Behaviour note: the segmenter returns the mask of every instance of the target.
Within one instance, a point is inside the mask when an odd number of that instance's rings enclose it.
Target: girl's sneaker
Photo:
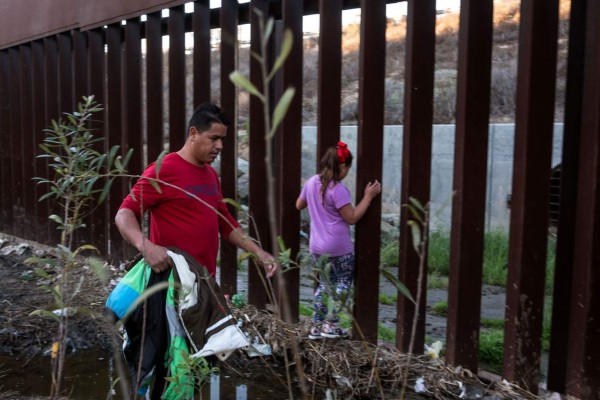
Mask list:
[[[322,327],[319,325],[315,325],[311,326],[308,337],[313,340],[320,339],[322,339],[322,337],[321,333]]]
[[[321,335],[322,337],[331,338],[340,338],[347,337],[348,335],[347,331],[344,330],[332,323],[328,322],[324,323],[321,329]]]

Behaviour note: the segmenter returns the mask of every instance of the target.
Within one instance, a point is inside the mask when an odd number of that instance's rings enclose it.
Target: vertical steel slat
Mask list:
[[[210,5],[208,0],[198,0],[194,2],[193,23],[194,46],[193,57],[193,108],[197,107],[200,103],[212,100],[211,91],[211,42]]]
[[[567,357],[569,348],[570,302],[564,300],[572,298],[571,292],[573,280],[572,266],[574,261],[576,208],[577,200],[577,173],[579,166],[579,147],[581,132],[581,121],[584,62],[585,56],[586,8],[587,0],[575,0],[571,2],[567,67],[567,82],[565,98],[565,110],[560,181],[560,207],[556,245],[552,315],[547,384],[549,389],[561,393],[565,392]]]
[[[20,84],[22,79],[19,47],[14,47],[9,49],[10,65],[10,93],[11,141],[10,139],[11,153],[10,155],[12,167],[11,182],[12,198],[12,226],[9,233],[19,237],[23,237],[23,201],[23,165],[22,144],[21,91]]]
[[[342,47],[342,0],[319,0],[320,22],[318,80],[317,131],[317,142],[316,167],[318,172],[321,158],[328,147],[336,145],[340,135],[341,95]]]
[[[61,116],[66,112],[70,113],[75,110],[73,76],[73,65],[72,40],[70,32],[65,32],[57,35],[58,39],[59,74],[59,103]]]
[[[48,168],[47,159],[38,157],[41,153],[39,146],[43,141],[45,137],[44,129],[48,126],[49,122],[45,120],[45,111],[46,95],[44,81],[44,43],[40,40],[32,41],[32,93],[33,133],[34,142],[33,149],[35,159],[34,170],[35,176],[42,177],[46,177]],[[46,243],[47,238],[48,206],[47,201],[39,202],[38,199],[46,190],[39,185],[33,185],[34,195],[37,210],[35,224],[36,224],[35,239],[38,243]]]
[[[585,55],[580,150],[579,162],[576,215],[572,297],[566,384],[567,393],[583,399],[600,399],[600,344],[597,340],[600,336],[600,192],[599,184],[600,180],[600,2],[588,0],[586,16],[590,19],[586,22]]]
[[[46,125],[48,125],[53,118],[57,120],[60,116],[59,105],[58,100],[59,96],[58,81],[58,53],[57,36],[52,36],[50,37],[44,38],[44,63],[45,73],[44,80],[46,97],[45,104],[45,117]]]
[[[455,150],[452,212],[449,289],[448,293],[447,360],[451,365],[460,365],[474,371],[478,370],[478,349],[481,303],[481,289],[483,262],[487,168],[488,136],[490,101],[491,68],[493,25],[493,0],[463,0],[461,4],[459,40]]]
[[[237,135],[238,129],[237,118],[238,112],[236,87],[229,79],[229,74],[237,69],[237,57],[238,39],[237,34],[239,6],[237,0],[223,0],[221,4],[220,16],[221,36],[221,55],[220,74],[221,106],[224,112],[228,114],[231,119],[231,125],[228,130],[226,143],[221,153],[221,185],[223,196],[237,201],[237,152],[238,144]],[[221,238],[220,255],[220,283],[223,293],[232,294],[237,293],[237,248],[224,238]],[[229,211],[236,218],[237,212],[235,207],[228,205]]]
[[[265,142],[265,123],[262,102],[255,96],[250,96],[250,102],[249,163],[250,167],[249,188],[249,206],[256,228],[251,230],[252,236],[258,239],[261,245],[266,248],[269,241],[268,212],[266,205],[267,184],[265,159],[266,155]],[[268,11],[268,0],[250,0],[251,51],[265,58],[269,57],[261,53],[260,18],[254,10],[260,11],[263,16],[265,25],[269,16]],[[259,267],[254,261],[250,261],[248,277],[248,302],[263,310],[266,305],[266,290],[259,274]],[[250,80],[258,90],[262,92],[263,84],[260,64],[255,57],[251,57],[250,64]]]
[[[433,91],[435,56],[435,0],[408,0],[406,45],[406,66],[404,110],[404,129],[403,136],[399,255],[399,277],[416,299],[419,279],[419,256],[412,246],[411,232],[408,222],[412,217],[405,206],[413,197],[426,206],[430,199],[431,162],[433,107]],[[398,295],[398,305],[396,345],[401,351],[408,351],[411,339],[413,319],[415,315],[415,306],[403,296]],[[418,307],[418,315],[413,348],[414,352],[421,353],[424,345],[424,334],[426,297],[424,293]],[[426,287],[427,266],[425,262],[420,288],[425,293]]]
[[[44,39],[45,57],[44,63],[45,71],[44,83],[46,96],[45,101],[45,117],[47,127],[52,119],[58,120],[60,116],[59,93],[59,80],[58,57],[58,37],[55,35]],[[53,222],[47,222],[48,232],[48,244],[53,245],[60,242],[60,231],[56,229],[56,224]],[[50,198],[45,201],[49,215],[53,213],[56,206],[56,199]],[[52,178],[52,172],[47,170],[45,177]]]
[[[89,94],[94,96],[95,101],[104,109],[106,109],[105,100],[105,82],[106,76],[104,42],[104,33],[103,28],[97,28],[87,32],[88,48],[88,62]],[[91,220],[91,226],[92,242],[100,252],[103,257],[106,257],[108,253],[108,231],[109,227],[108,212],[108,202],[105,201],[94,209]],[[107,151],[108,143],[107,134],[106,115],[105,111],[100,111],[95,113],[91,126],[93,136],[105,139],[95,145],[95,149],[103,154]],[[106,182],[102,180],[102,185]]]
[[[107,88],[106,109],[108,133],[108,147],[119,146],[123,147],[124,143],[123,126],[122,75],[122,58],[121,23],[115,23],[107,26],[106,31],[107,59]],[[127,192],[127,183],[124,179],[122,182],[116,181],[113,183],[108,200],[110,228],[109,233],[109,255],[112,260],[122,260],[126,244],[113,221],[116,213]]]
[[[164,147],[164,122],[163,89],[163,56],[161,22],[161,12],[156,12],[147,15],[147,20],[145,25],[146,35],[146,95],[147,103],[146,107],[147,129],[147,159],[149,163],[157,159]]]
[[[76,104],[82,101],[82,96],[89,96],[89,83],[87,78],[89,65],[88,64],[87,50],[88,46],[87,34],[77,30],[72,30],[73,50],[73,59],[74,99]]]
[[[370,182],[382,180],[384,100],[386,41],[385,33],[386,23],[386,4],[384,0],[372,1],[361,0],[361,9],[359,72],[358,137],[357,144],[356,199],[362,199],[365,186]],[[360,328],[365,340],[377,344],[379,273],[381,220],[381,196],[374,199],[362,218],[356,225],[355,234],[356,248],[354,324]]]
[[[82,97],[89,95],[88,73],[87,34],[77,30],[72,30],[73,54],[73,71],[74,93],[74,104],[82,103]],[[90,214],[83,218],[83,222],[87,227],[79,229],[75,232],[75,239],[78,245],[91,244],[93,236],[92,235],[93,216]],[[90,209],[96,206],[93,200],[88,206],[89,207],[86,211],[91,211]]]
[[[123,97],[125,101],[124,108],[125,112],[124,119],[125,124],[124,135],[123,155],[132,148],[133,152],[128,167],[129,173],[140,176],[144,169],[144,152],[142,126],[142,95],[141,78],[142,74],[141,65],[141,36],[140,17],[127,20],[124,30],[125,45],[124,56],[124,74]],[[130,245],[125,245],[125,256],[128,258],[134,256],[137,251]]]
[[[9,54],[9,50],[2,50],[0,53],[0,139],[4,145],[0,147],[0,187],[5,188],[11,187],[11,183],[12,165],[10,156],[11,152],[11,138],[10,97]],[[4,232],[9,233],[12,226],[12,192],[9,190],[0,190],[0,229]]]
[[[186,88],[185,41],[184,6],[177,6],[169,9],[169,20],[168,25],[169,41],[169,139],[170,151],[177,151],[181,148],[185,141],[187,136],[186,125]]]
[[[558,0],[533,0],[521,3],[521,19],[519,44],[514,158],[507,281],[503,375],[508,380],[517,381],[534,393],[538,388],[541,354],[541,340],[543,316],[549,206],[549,188],[551,163],[557,51],[558,14]]]
[[[283,92],[292,86],[295,90],[295,94],[278,134],[279,138],[279,164],[278,182],[279,190],[279,204],[277,208],[279,212],[279,232],[287,248],[291,249],[291,258],[295,259],[299,251],[300,212],[293,206],[300,190],[301,166],[301,152],[297,150],[302,148],[302,98],[303,76],[303,31],[302,27],[303,15],[302,3],[294,0],[283,0],[283,10],[282,17],[284,30],[290,30],[293,37],[293,43],[291,51],[283,67]],[[284,286],[278,284],[279,291],[279,302],[283,317],[286,321],[293,322],[298,321],[300,293],[299,288],[300,275],[297,267],[281,275]]]
[[[59,104],[60,118],[64,118],[64,113],[71,113],[75,110],[73,69],[73,44],[71,32],[58,33],[58,52]],[[52,207],[51,213],[61,215],[63,211],[60,207],[57,200]],[[56,224],[53,224],[53,228],[59,233],[56,228]]]
[[[144,168],[143,159],[142,123],[141,68],[141,37],[140,22],[139,18],[134,18],[126,21],[124,32],[125,41],[124,64],[124,76],[125,122],[125,139],[123,153],[126,153],[129,149],[133,149],[133,153],[128,168],[129,172],[133,174],[141,174]]]
[[[63,118],[64,113],[72,113],[75,109],[74,93],[73,74],[73,53],[71,32],[64,32],[57,35],[58,49],[58,80],[59,98],[58,102],[59,106],[60,118]],[[57,201],[52,204],[53,208],[49,212],[60,215],[62,211]],[[51,225],[58,235],[61,232],[56,229],[56,224]]]
[[[24,200],[23,209],[25,213],[23,221],[24,238],[34,238],[36,235],[37,226],[36,222],[37,218],[37,202],[34,191],[35,163],[36,147],[34,139],[33,122],[34,116],[32,112],[34,99],[32,95],[32,84],[33,76],[31,43],[20,45],[21,69],[21,107],[22,129],[23,185],[23,198]]]

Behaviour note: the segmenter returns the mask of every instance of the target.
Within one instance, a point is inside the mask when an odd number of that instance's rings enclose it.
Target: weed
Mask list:
[[[434,231],[430,234],[428,250],[428,271],[431,273],[435,273],[439,275],[448,276],[449,272],[450,242],[450,238],[448,234],[442,231]]]
[[[432,314],[442,316],[446,316],[447,314],[448,309],[448,305],[447,301],[441,301],[432,305],[430,311]]]
[[[125,175],[125,170],[132,153],[131,149],[124,158],[118,155],[119,147],[114,145],[107,154],[102,154],[95,150],[97,143],[105,139],[94,137],[89,127],[94,114],[102,110],[91,95],[82,99],[74,113],[64,113],[65,119],[52,120],[50,128],[44,130],[45,136],[43,143],[39,145],[43,153],[37,157],[49,159],[48,165],[54,175],[51,179],[39,177],[34,178],[38,183],[49,187],[49,191],[40,197],[40,201],[47,199],[55,199],[60,210],[60,214],[53,214],[49,216],[61,233],[60,242],[53,249],[50,255],[43,257],[30,257],[25,263],[48,266],[56,270],[58,278],[55,286],[48,285],[45,289],[53,294],[55,303],[52,307],[62,311],[58,317],[49,311],[37,310],[34,313],[56,320],[58,324],[58,332],[52,347],[52,381],[50,394],[53,399],[60,394],[64,370],[64,362],[68,333],[68,316],[71,310],[89,312],[72,308],[69,304],[80,290],[81,284],[73,285],[70,281],[70,273],[81,264],[83,254],[90,251],[99,252],[95,247],[85,244],[74,249],[74,238],[77,230],[85,227],[84,220],[91,211],[93,203],[102,203],[107,196],[114,178]],[[100,277],[105,276],[103,262],[90,257],[86,261]],[[36,273],[49,282],[53,282],[46,270],[37,267]]]
[[[487,369],[488,369],[492,372],[500,373],[502,371],[503,357],[503,348],[504,336],[502,330],[494,329],[480,333],[479,342],[479,360],[485,364]]]
[[[384,293],[380,293],[379,296],[379,303],[386,305],[395,305],[397,301],[398,297],[397,294],[387,295],[389,294]]]
[[[480,323],[481,326],[486,328],[493,329],[503,329],[506,322],[502,319],[482,319]]]

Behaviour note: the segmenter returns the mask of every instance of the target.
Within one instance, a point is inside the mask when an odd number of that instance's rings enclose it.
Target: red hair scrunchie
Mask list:
[[[350,152],[347,147],[347,146],[348,145],[341,141],[340,140],[337,144],[337,153],[340,165],[341,164],[345,164],[347,159],[350,155]]]

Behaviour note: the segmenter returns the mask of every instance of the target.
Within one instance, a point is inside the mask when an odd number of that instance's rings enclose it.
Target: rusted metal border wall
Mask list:
[[[44,189],[31,183],[34,176],[50,177],[45,159],[35,158],[44,127],[63,112],[72,112],[81,95],[92,94],[105,107],[91,127],[108,141],[97,148],[103,151],[114,145],[137,149],[129,171],[138,175],[146,163],[156,159],[166,142],[175,151],[184,142],[186,105],[211,98],[210,29],[221,28],[220,69],[221,105],[237,121],[237,91],[227,77],[237,68],[238,24],[251,23],[251,49],[273,64],[285,28],[294,32],[294,45],[289,59],[268,89],[277,98],[290,85],[298,90],[290,111],[274,138],[272,166],[275,172],[276,226],[294,256],[298,254],[300,217],[293,204],[300,189],[302,82],[313,77],[302,77],[302,14],[320,13],[317,138],[318,156],[339,138],[341,87],[341,10],[360,7],[362,14],[359,81],[357,176],[357,199],[368,181],[382,178],[386,4],[400,0],[255,0],[240,5],[236,0],[223,0],[221,9],[210,9],[208,0],[196,0],[193,13],[184,13],[184,1],[159,1],[129,2],[126,9],[114,4],[95,16],[89,7],[56,16],[53,11],[43,18],[41,10],[55,10],[42,0],[32,18],[44,23],[25,25],[0,42],[0,141],[0,231],[47,244],[57,243],[57,232],[46,218],[56,204],[36,201]],[[600,9],[597,0],[572,0],[561,198],[551,344],[548,388],[587,398],[600,398],[599,284],[598,202],[600,115]],[[536,391],[540,369],[551,142],[553,117],[558,18],[558,0],[522,0],[521,6],[515,151],[506,308],[504,377]],[[477,371],[488,136],[493,8],[493,0],[461,0],[456,125],[448,310],[447,362]],[[400,205],[414,198],[426,205],[430,196],[435,43],[435,0],[408,0],[403,147]],[[400,209],[399,278],[415,295],[421,290],[423,296],[416,306],[403,296],[398,297],[396,347],[422,353],[425,337],[426,251],[415,251],[408,223],[414,219],[404,206]],[[356,271],[355,324],[367,341],[377,340],[381,200],[376,199],[356,229]],[[272,250],[266,194],[263,104],[252,96],[250,102],[250,210],[256,225],[252,232],[268,250]],[[108,202],[85,220],[89,229],[77,238],[81,243],[90,241],[114,261],[132,255],[111,221],[129,186],[126,180],[115,182]],[[221,178],[224,196],[236,199],[237,183],[236,138],[232,139],[221,156]],[[278,301],[289,301],[287,320],[298,320],[299,273],[296,269],[275,286]],[[221,258],[222,287],[225,293],[237,293],[237,250],[223,242]],[[250,266],[248,300],[262,309],[269,304],[258,270]],[[259,37],[259,18],[254,9],[277,20],[271,42],[262,49]],[[186,67],[185,32],[193,32],[194,54],[191,68]],[[262,88],[261,66],[253,58],[249,67],[252,83]],[[186,90],[186,75],[193,76],[192,99]],[[2,7],[23,7],[20,1],[4,2]],[[163,55],[162,40],[168,34],[169,51]],[[164,64],[170,65],[166,83],[163,76]],[[16,9],[2,16],[22,14]],[[160,14],[168,6],[169,18]],[[142,52],[142,38],[146,44],[145,58]]]

